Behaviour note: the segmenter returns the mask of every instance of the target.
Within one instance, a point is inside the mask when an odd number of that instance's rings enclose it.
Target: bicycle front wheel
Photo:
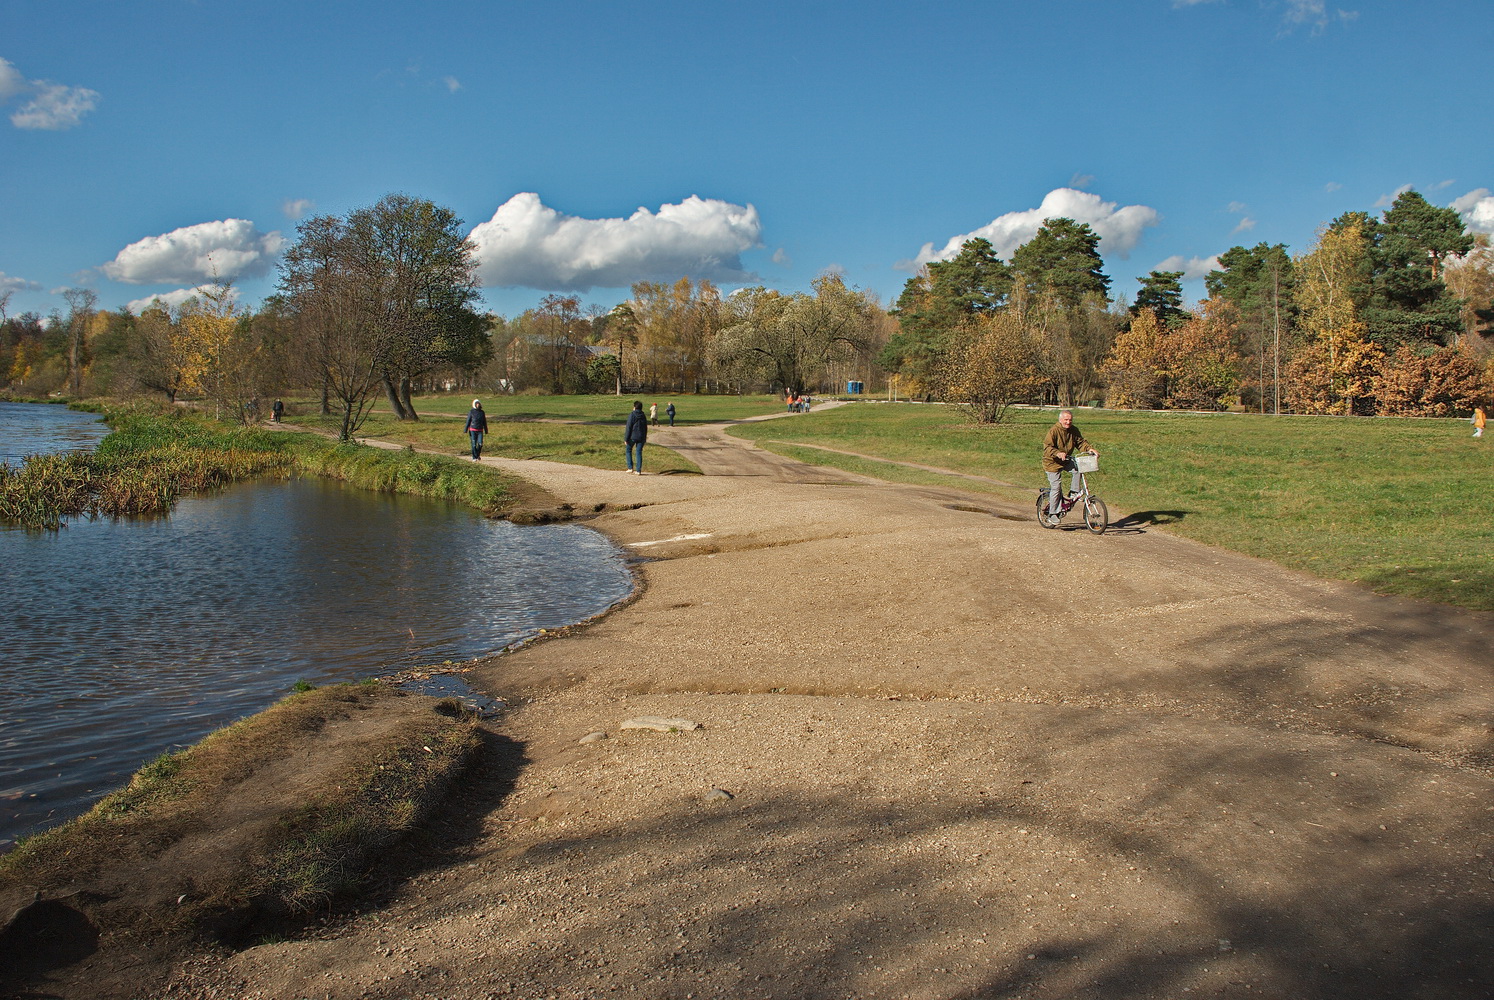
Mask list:
[[[1103,534],[1108,526],[1108,511],[1104,502],[1098,498],[1086,497],[1084,508],[1084,521],[1089,530],[1096,534]]]
[[[1049,494],[1049,489],[1041,489],[1038,495],[1036,503],[1036,516],[1039,523],[1045,528],[1055,528],[1056,524],[1050,522],[1047,515],[1047,506]]]

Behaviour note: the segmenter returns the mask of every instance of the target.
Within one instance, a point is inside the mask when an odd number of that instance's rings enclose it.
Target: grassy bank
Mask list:
[[[1079,410],[1075,419],[1102,454],[1101,470],[1091,483],[1110,503],[1114,520],[1126,511],[1130,522],[1164,524],[1174,533],[1331,578],[1355,581],[1381,592],[1494,611],[1494,510],[1478,502],[1480,489],[1494,473],[1494,449],[1486,439],[1473,440],[1467,422],[1453,420],[1363,419]],[[863,403],[803,417],[738,426],[733,433],[800,459],[894,480],[943,483],[1029,501],[1043,483],[1038,460],[1042,435],[1055,419],[1055,411],[1016,411],[1007,424],[983,428],[966,422],[952,407]],[[909,469],[888,462],[918,463],[1021,485],[1015,490]],[[860,453],[886,462],[837,455],[809,445]]]
[[[112,431],[91,454],[32,457],[20,469],[0,465],[0,518],[34,528],[56,528],[65,519],[79,517],[157,515],[168,512],[180,496],[220,488],[232,482],[263,476],[319,475],[335,478],[366,489],[422,495],[466,503],[492,516],[513,503],[515,482],[493,471],[442,457],[337,444],[314,435],[229,426],[186,411],[139,405],[103,408]]]
[[[421,823],[444,798],[449,785],[480,745],[480,732],[458,706],[366,683],[334,686],[291,695],[265,711],[216,732],[186,750],[161,757],[140,770],[126,787],[106,797],[85,815],[25,841],[0,860],[0,897],[23,898],[39,890],[47,899],[70,892],[98,926],[154,934],[199,934],[229,940],[295,923],[336,900],[356,895],[382,852]],[[285,760],[304,761],[287,772]]]

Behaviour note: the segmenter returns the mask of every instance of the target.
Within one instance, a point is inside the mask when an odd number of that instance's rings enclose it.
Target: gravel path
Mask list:
[[[472,683],[518,704],[494,725],[483,762],[438,828],[391,863],[387,898],[377,909],[329,923],[308,938],[199,958],[181,968],[167,995],[179,997],[1124,998],[1159,997],[1425,998],[1494,996],[1488,945],[1494,911],[1490,616],[1369,594],[1133,525],[1104,535],[1039,529],[1028,508],[954,490],[889,485],[776,457],[710,428],[662,428],[650,437],[695,460],[706,476],[635,476],[550,463],[497,461],[573,507],[640,560],[638,599],[597,622],[475,667]],[[670,733],[621,726],[641,715],[699,722]]]

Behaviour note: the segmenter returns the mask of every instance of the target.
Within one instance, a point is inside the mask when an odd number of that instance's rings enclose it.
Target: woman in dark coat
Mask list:
[[[466,428],[471,442],[471,457],[475,460],[480,460],[484,436],[488,429],[485,413],[479,399],[474,399],[467,418]]]
[[[648,423],[641,401],[635,401],[626,424],[624,437],[626,448],[627,469],[630,474],[641,474],[643,449],[647,437]]]

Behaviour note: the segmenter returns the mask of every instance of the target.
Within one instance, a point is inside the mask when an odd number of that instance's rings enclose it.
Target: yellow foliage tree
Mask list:
[[[1315,246],[1297,261],[1297,301],[1302,313],[1299,326],[1308,340],[1288,365],[1288,404],[1303,412],[1346,414],[1372,412],[1374,387],[1384,351],[1368,337],[1368,329],[1360,316],[1367,247],[1361,221],[1352,220],[1342,225],[1320,230]]]
[[[1130,329],[1120,333],[1101,367],[1101,373],[1107,384],[1107,405],[1112,407],[1154,409],[1163,398],[1163,369],[1159,351],[1160,326],[1152,309],[1142,309],[1132,321]]]
[[[1045,370],[1043,344],[1015,312],[1004,311],[975,317],[956,338],[937,370],[940,390],[946,399],[963,405],[971,416],[979,423],[998,423],[1012,403],[1038,400],[1048,382]]]

